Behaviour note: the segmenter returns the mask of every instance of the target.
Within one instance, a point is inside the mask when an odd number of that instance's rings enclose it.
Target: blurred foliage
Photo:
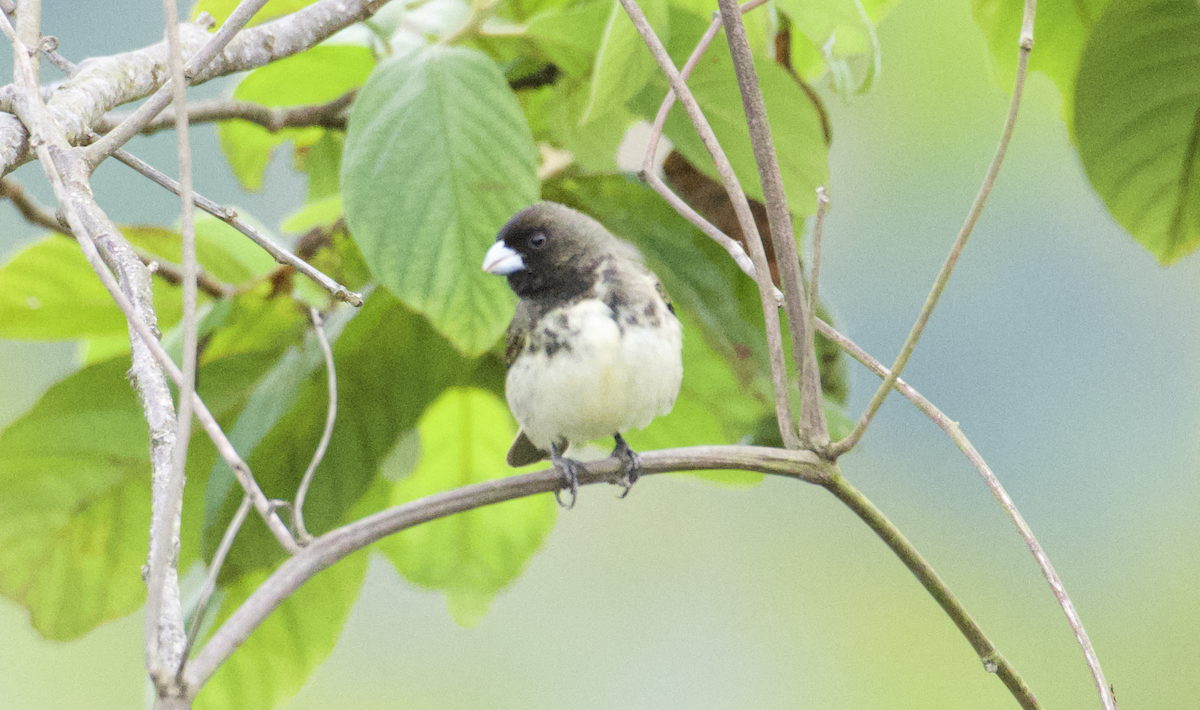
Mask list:
[[[554,0],[488,3],[433,0],[402,5],[341,44],[325,44],[246,74],[232,97],[275,108],[325,103],[358,89],[346,125],[278,130],[231,119],[219,127],[221,148],[242,186],[258,189],[274,150],[291,141],[295,168],[308,177],[309,192],[278,231],[299,235],[296,251],[339,280],[370,293],[361,311],[331,304],[323,293],[215,218],[197,219],[197,252],[205,274],[229,286],[230,294],[202,297],[200,391],[271,498],[292,498],[323,429],[327,403],[325,363],[306,315],[311,304],[323,310],[338,372],[338,423],[308,498],[305,518],[315,534],[391,505],[512,473],[501,461],[516,428],[502,403],[504,370],[496,350],[515,300],[501,279],[479,272],[482,255],[507,217],[541,197],[580,208],[638,246],[674,299],[685,327],[684,384],[673,413],[628,438],[638,448],[738,442],[778,444],[761,314],[754,285],[723,252],[618,165],[615,156],[632,123],[656,116],[667,84],[617,2]],[[28,609],[34,627],[47,638],[75,638],[140,606],[145,591],[140,576],[149,524],[146,429],[135,395],[121,383],[129,359],[125,323],[71,240],[50,234],[0,266],[0,338],[80,341],[87,361],[0,435],[0,592]],[[1194,179],[1200,100],[1200,9],[1181,0],[1043,1],[1032,68],[1046,73],[1060,90],[1088,177],[1115,217],[1164,264],[1174,262],[1200,245],[1200,181]],[[822,81],[846,98],[870,88],[882,65],[875,28],[896,0],[780,0],[745,19],[792,209],[799,223],[815,209],[814,188],[829,181],[826,114],[807,82]],[[416,585],[442,591],[455,622],[478,624],[496,595],[525,569],[557,520],[549,495],[480,509],[408,530],[379,544],[398,571]],[[287,600],[222,668],[199,698],[200,708],[271,708],[293,695],[335,644],[364,577],[364,552],[321,574]],[[232,474],[201,434],[193,441],[179,565],[209,560],[239,501]],[[719,35],[688,82],[750,196],[762,197],[728,49]],[[222,569],[222,621],[265,579],[285,555],[259,519],[251,515]],[[655,0],[642,5],[676,64],[682,65],[709,23],[714,2]],[[974,10],[1004,79],[1012,75],[1022,3],[1017,0],[975,0]],[[835,347],[819,340],[825,408],[835,435],[848,431],[846,366]],[[716,174],[706,151],[678,104],[669,115],[664,133],[696,170]],[[178,234],[166,226],[134,226],[122,231],[151,260],[179,262]],[[164,343],[178,349],[179,289],[161,271],[153,286]],[[309,5],[305,0],[271,0],[254,19],[263,22]],[[729,486],[755,485],[760,474],[709,471],[698,475]],[[235,0],[201,0],[194,8],[224,20]],[[386,462],[409,457],[414,465],[399,481],[380,473]],[[539,173],[539,155],[567,151],[566,163]]]

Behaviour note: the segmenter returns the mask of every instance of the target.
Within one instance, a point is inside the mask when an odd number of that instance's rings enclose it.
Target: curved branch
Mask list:
[[[315,574],[368,545],[387,536],[425,522],[494,503],[561,489],[563,475],[552,467],[540,471],[498,479],[439,493],[373,514],[322,535],[286,561],[233,613],[187,666],[183,678],[185,692],[193,699],[214,672],[284,600]],[[811,452],[752,446],[700,446],[639,453],[642,474],[718,469],[740,469],[790,477],[820,485],[829,484],[835,473],[834,467]],[[617,483],[624,474],[619,462],[614,457],[579,465],[578,484]]]
[[[990,641],[978,625],[924,558],[891,521],[860,492],[837,474],[825,487],[865,522],[888,546],[913,574],[955,624],[983,662],[985,670],[998,676],[1024,710],[1039,710],[1040,706],[1032,691],[1008,661]]]
[[[355,98],[356,90],[327,103],[284,107],[271,107],[253,102],[230,99],[221,99],[189,102],[188,107],[189,122],[193,124],[235,120],[241,120],[256,124],[270,132],[275,133],[286,128],[315,126],[328,129],[345,130],[347,123],[345,112]],[[169,107],[156,118],[143,127],[139,133],[149,135],[175,128],[175,111]],[[94,127],[97,133],[105,134],[131,114],[127,112],[109,112],[97,121]]]
[[[1116,706],[1096,653],[1081,618],[1048,556],[1013,501],[986,462],[962,431],[958,422],[953,421],[903,379],[894,378],[894,388],[934,422],[951,439],[984,479],[985,483],[1015,526],[1050,586],[1084,654],[1085,661],[1098,687],[1102,702],[1107,710],[1116,710]],[[817,319],[817,330],[882,379],[887,380],[890,373],[887,368],[860,348],[852,341],[823,320]]]

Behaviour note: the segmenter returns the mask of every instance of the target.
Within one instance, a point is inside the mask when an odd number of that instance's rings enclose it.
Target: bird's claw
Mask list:
[[[641,470],[640,457],[628,445],[619,433],[614,436],[617,444],[611,455],[618,459],[622,468],[622,477],[616,483],[624,488],[624,492],[620,495],[621,500],[626,497],[640,476]]]
[[[576,502],[579,484],[578,480],[577,461],[560,456],[555,453],[551,458],[552,463],[561,474],[563,479],[563,484],[561,488],[554,491],[555,498],[560,507],[569,510],[573,508]],[[571,495],[569,504],[564,504],[561,494],[562,490],[569,490]]]

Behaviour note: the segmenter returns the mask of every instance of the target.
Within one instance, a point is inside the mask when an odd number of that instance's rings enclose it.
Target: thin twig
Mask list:
[[[8,178],[0,179],[0,196],[9,199],[13,205],[27,222],[60,233],[69,234],[69,229],[61,224],[53,213],[30,196],[21,185]]]
[[[865,496],[837,474],[825,487],[864,521],[908,568],[954,623],[982,661],[987,672],[997,674],[1024,710],[1038,710],[1040,706],[1032,691],[1013,667],[994,645],[929,564],[886,516]]]
[[[93,168],[135,135],[170,103],[172,88],[169,81],[153,94],[129,117],[100,140],[89,147],[86,153],[87,163]],[[266,4],[267,0],[241,0],[219,29],[200,50],[189,59],[184,69],[185,78],[188,82],[207,66],[228,44],[262,6]]]
[[[817,203],[817,210],[814,220],[812,239],[812,264],[807,301],[805,332],[805,347],[812,357],[812,362],[817,372],[817,393],[821,400],[820,404],[823,410],[824,399],[820,384],[820,374],[816,356],[815,327],[816,316],[819,305],[819,296],[818,289],[822,251],[822,243],[824,222],[830,201],[825,187],[821,186],[816,189]],[[823,441],[814,443],[828,445],[828,433],[826,427],[826,435]]]
[[[778,160],[763,96],[737,0],[717,0],[741,95],[756,165],[761,185],[782,288],[796,372],[800,380],[801,402],[799,437],[803,445],[823,447],[829,440],[821,393],[820,376],[815,353],[814,339],[805,335],[809,309],[816,307],[806,302],[803,276]]]
[[[921,411],[950,438],[980,474],[987,486],[1017,529],[1050,586],[1084,654],[1086,662],[1101,691],[1100,696],[1106,710],[1116,710],[1116,706],[1085,627],[1059,576],[1040,543],[1006,491],[986,462],[962,431],[958,422],[953,421],[903,379],[895,378],[893,387]],[[890,373],[887,368],[826,322],[817,319],[816,329],[883,380],[887,380]]]
[[[310,463],[305,472],[296,494],[293,509],[293,519],[296,529],[296,535],[301,544],[308,544],[313,538],[306,528],[303,517],[304,502],[315,471],[323,459],[331,439],[337,415],[337,382],[336,369],[332,350],[324,330],[324,323],[320,313],[316,308],[310,307],[310,315],[314,328],[314,332],[325,358],[328,386],[328,402],[325,426],[317,448]]]
[[[831,445],[827,453],[834,459],[853,448],[859,441],[891,390],[896,379],[907,364],[947,284],[953,270],[987,201],[1001,166],[1015,126],[1028,68],[1029,56],[1033,46],[1033,26],[1037,0],[1026,0],[1019,44],[1018,66],[1011,103],[996,152],[975,199],[925,302],[891,369],[888,377],[879,387],[851,433],[844,439]]]
[[[788,448],[797,449],[801,444],[792,419],[788,390],[788,378],[783,352],[783,342],[778,310],[778,304],[763,246],[746,197],[729,161],[699,106],[643,12],[635,0],[619,0],[687,112],[702,141],[712,156],[723,184],[734,208],[753,261],[765,321],[769,355],[774,387],[776,415],[782,439]]]
[[[282,107],[272,107],[248,101],[219,99],[191,102],[186,105],[190,124],[208,123],[231,120],[240,120],[255,124],[272,133],[278,132],[284,129],[315,126],[330,129],[345,130],[347,122],[345,111],[353,102],[358,90],[352,90],[327,103]],[[141,135],[150,135],[175,127],[175,109],[168,108],[141,129]],[[130,116],[132,112],[110,112],[96,122],[94,129],[101,134],[107,133]]]
[[[197,207],[225,222],[252,240],[274,258],[277,263],[293,267],[327,291],[335,298],[357,307],[363,304],[362,295],[348,289],[289,251],[241,219],[234,209],[222,206],[195,192],[192,199]],[[176,195],[180,194],[179,183],[125,150],[120,148],[112,154],[115,158]]]
[[[708,221],[672,191],[656,174],[654,160],[668,114],[676,99],[675,91],[671,88],[661,104],[652,127],[640,176],[682,216],[725,249],[743,272],[757,281],[755,265],[740,243],[727,235]],[[686,82],[721,27],[721,21],[715,18],[680,71],[681,78]],[[752,0],[741,6],[741,12],[745,13],[764,4],[768,0]],[[775,290],[777,304],[782,304],[783,296],[781,291]]]
[[[176,683],[180,682],[189,656],[201,629],[208,605],[216,588],[218,578],[225,559],[233,543],[251,508],[250,497],[244,494],[242,500],[227,528],[208,568],[208,574],[195,608],[187,637],[187,641],[175,677]]]
[[[164,281],[172,285],[181,285],[184,279],[183,271],[181,266],[165,260],[159,256],[135,248],[138,257],[151,271],[153,275],[160,277]],[[202,268],[198,267],[196,273],[199,290],[215,298],[221,298],[233,296],[239,291],[236,287],[211,276]]]

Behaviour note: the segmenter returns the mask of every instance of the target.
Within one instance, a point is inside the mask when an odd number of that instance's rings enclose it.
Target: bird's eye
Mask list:
[[[541,233],[536,233],[530,238],[529,242],[532,247],[537,248],[542,248],[546,243],[547,239],[545,235]]]

